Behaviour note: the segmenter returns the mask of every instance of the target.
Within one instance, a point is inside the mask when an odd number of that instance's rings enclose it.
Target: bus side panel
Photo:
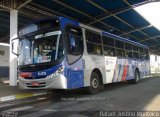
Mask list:
[[[135,70],[137,66],[137,62],[136,64],[135,60],[131,59],[126,59],[128,62],[128,68],[126,80],[129,80],[134,79],[135,75]]]
[[[84,76],[83,63],[82,58],[80,59],[76,62],[71,65],[68,64],[67,60],[65,60],[65,76],[67,79],[67,87],[68,89],[72,89],[77,88],[84,87]]]
[[[106,82],[104,83],[112,83],[113,78],[114,76],[114,72],[116,76],[117,78],[118,76],[115,72],[115,71],[117,67],[116,68],[117,61],[117,57],[112,57],[106,56],[105,59],[105,76]]]
[[[83,70],[76,70],[68,69],[67,74],[68,72],[68,82],[66,83],[68,83],[67,87],[70,89],[84,87],[83,78],[84,74],[83,76],[84,73]]]
[[[84,86],[87,87],[85,86],[90,86],[90,81],[91,75],[94,69],[97,69],[101,72],[102,76],[102,80],[104,84],[106,82],[105,75],[105,63],[104,65],[105,61],[105,57],[104,56],[100,56],[94,55],[84,54],[83,58],[84,62]]]
[[[121,58],[113,57],[108,57],[110,56],[103,57],[91,55],[88,55],[84,57],[85,63],[84,78],[84,82],[85,86],[89,86],[90,84],[90,77],[92,72],[94,68],[98,68],[101,71],[103,79],[103,83],[105,84],[109,83],[122,81],[134,79],[134,73],[137,66],[138,65],[136,61],[132,59]]]
[[[117,59],[116,60],[116,64],[113,65],[115,65],[114,74],[113,72],[112,82],[116,82],[121,81],[129,80],[134,78],[134,70],[136,67],[136,65],[135,65],[133,60],[119,58]],[[113,61],[109,63],[115,63]],[[112,81],[108,82],[106,83],[112,83],[110,82]],[[114,60],[113,58],[112,60]]]
[[[87,64],[85,65],[87,66],[85,70],[86,71],[85,74],[85,83],[86,85],[84,86],[88,86],[90,80],[89,79],[90,76],[93,69],[96,68],[100,68],[98,69],[104,68],[105,70],[103,71],[102,69],[101,71],[103,78],[103,82],[104,84],[109,83],[122,81],[134,79],[135,75],[135,69],[138,68],[139,61],[131,59],[123,58],[118,58],[117,60],[117,57],[110,57],[106,56],[104,61],[97,57],[97,60],[96,61],[93,61],[91,58],[93,57],[89,56],[91,57],[86,57]],[[101,61],[103,61],[104,64],[105,62],[105,66],[96,66],[99,65],[95,62],[98,60]]]
[[[160,56],[151,54],[150,57],[150,70],[151,74],[155,74],[160,73]]]
[[[102,63],[105,63],[105,67],[101,66],[102,67],[98,67],[96,61],[88,60],[89,66],[92,67],[88,69],[99,68],[105,68],[105,72],[101,71],[103,78],[103,82],[104,84],[109,83],[122,81],[134,79],[135,75],[135,69],[138,68],[140,72],[140,75],[143,77],[149,74],[149,66],[148,61],[144,61],[142,62],[138,60],[130,59],[126,58],[122,58],[112,57],[106,56],[104,61],[106,61]],[[86,72],[89,77],[90,75],[88,74],[91,74],[92,70],[89,70]],[[100,62],[100,60],[98,57],[97,60],[99,59]],[[102,59],[101,61],[103,61]],[[140,65],[142,66],[139,66]]]
[[[150,69],[149,60],[140,60],[142,61],[138,63],[140,63],[139,66],[139,67],[141,78],[145,78],[146,76],[150,74]]]
[[[150,67],[150,60],[146,60],[146,70],[147,68],[145,76],[149,76],[147,75],[151,74]]]

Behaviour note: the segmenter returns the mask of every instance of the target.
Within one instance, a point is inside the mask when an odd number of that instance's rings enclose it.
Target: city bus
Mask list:
[[[130,83],[138,83],[139,81],[150,73],[149,66],[149,48],[145,45],[135,42],[113,34],[104,31],[99,29],[82,24],[77,21],[74,21],[64,17],[58,17],[49,18],[40,20],[33,22],[20,30],[18,34],[19,45],[18,48],[18,52],[11,51],[18,56],[18,73],[19,87],[23,89],[72,89],[81,88],[85,87],[89,93],[95,93],[103,89],[104,84],[123,81],[127,81]],[[12,44],[13,46],[16,39],[12,40]]]

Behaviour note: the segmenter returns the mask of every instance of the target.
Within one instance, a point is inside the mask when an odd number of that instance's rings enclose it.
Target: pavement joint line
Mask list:
[[[27,110],[29,109],[33,109],[35,107],[31,106],[25,106],[21,107],[13,108],[5,111],[10,111],[14,112]]]
[[[28,98],[32,97],[39,96],[47,94],[47,91],[43,91],[45,92],[41,92],[37,93],[39,92],[29,93],[23,93],[12,95],[1,97],[0,98],[0,102],[4,102],[11,101],[15,100]]]

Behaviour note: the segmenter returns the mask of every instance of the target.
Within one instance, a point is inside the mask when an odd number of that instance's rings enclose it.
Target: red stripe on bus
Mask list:
[[[122,81],[126,80],[127,73],[128,69],[128,65],[125,65],[122,77]]]

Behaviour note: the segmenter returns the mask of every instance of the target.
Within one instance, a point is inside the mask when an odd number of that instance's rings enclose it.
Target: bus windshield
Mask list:
[[[21,45],[19,45],[20,49],[20,53],[21,53],[19,57],[19,65],[27,65],[43,63],[47,63],[54,62],[62,57],[63,57],[64,53],[62,40],[61,37],[61,31],[53,31],[51,32],[44,33],[42,34],[38,34],[30,36],[26,36],[26,37],[20,39]]]

